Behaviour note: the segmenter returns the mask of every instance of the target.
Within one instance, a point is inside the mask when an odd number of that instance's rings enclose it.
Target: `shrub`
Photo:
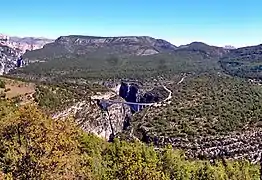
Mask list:
[[[5,82],[2,80],[0,80],[0,88],[3,88],[4,90],[5,86]]]

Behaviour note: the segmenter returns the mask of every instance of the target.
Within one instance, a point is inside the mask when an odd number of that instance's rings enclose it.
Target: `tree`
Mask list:
[[[5,87],[5,82],[4,81],[0,79],[0,88],[4,89]]]
[[[45,115],[34,106],[27,106],[17,109],[8,105],[4,110],[2,105],[0,109],[5,111],[4,113],[8,112],[7,108],[11,109],[7,115],[1,117],[0,126],[0,167],[5,176],[15,179],[72,179],[83,176],[88,176],[80,165],[81,159],[79,148],[78,137],[80,132],[70,120],[53,120]]]

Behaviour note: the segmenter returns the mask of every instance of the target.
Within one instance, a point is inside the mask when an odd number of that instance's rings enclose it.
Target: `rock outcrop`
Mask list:
[[[43,48],[43,46],[54,41],[55,40],[44,38],[26,37],[21,38],[19,37],[10,37],[10,43],[11,47],[14,47],[21,50],[24,54],[27,51],[29,51]]]
[[[1,34],[0,35],[0,45],[7,46],[14,49],[18,49],[22,52],[20,53],[25,53],[28,49],[29,51],[33,50],[42,48],[45,44],[47,44],[52,42],[55,40],[44,38],[26,37],[21,38],[19,37],[13,37]]]
[[[11,70],[16,68],[17,63],[17,59],[27,51],[29,51],[41,48],[46,44],[52,42],[53,40],[42,38],[38,38],[28,37],[24,38],[14,37],[10,37],[6,35],[0,34],[0,75],[7,73]]]
[[[237,48],[231,45],[227,45],[223,48],[226,49],[230,49],[228,50],[235,49]]]
[[[117,101],[124,101],[123,99],[117,96],[113,93],[109,92],[104,94],[100,94],[92,97],[89,101],[84,101],[76,103],[75,105],[59,113],[54,115],[53,118],[63,118],[72,115],[77,123],[84,131],[93,133],[100,137],[108,140],[118,133],[122,132],[126,125],[125,119],[131,116],[130,107],[124,104],[112,104],[107,107],[107,111],[100,108],[96,100],[97,99],[109,99]]]
[[[0,75],[2,75],[8,72],[16,67],[16,63],[17,59],[21,54],[21,51],[18,49],[14,49],[8,46],[2,45],[0,43]]]

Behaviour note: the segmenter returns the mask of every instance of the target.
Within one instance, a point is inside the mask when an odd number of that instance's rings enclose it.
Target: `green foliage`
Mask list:
[[[43,114],[33,106],[26,106],[18,109],[7,102],[5,102],[0,104],[1,113],[0,117],[0,167],[6,176],[12,179],[74,179],[85,175],[82,171],[84,167],[80,167],[81,159],[81,155],[78,147],[78,143],[77,139],[80,133],[76,126],[69,121],[53,120]]]
[[[261,79],[262,75],[262,63],[261,59],[262,57],[261,53],[262,47],[261,45],[257,45],[259,46],[255,46],[240,48],[235,50],[231,50],[227,55],[220,60],[221,65],[224,70],[229,74],[241,77],[248,78],[257,79]]]
[[[5,87],[5,82],[4,81],[0,79],[0,88],[4,89]]]
[[[186,72],[196,72],[194,73],[216,71],[220,70],[217,57],[209,56],[202,52],[181,50],[171,54],[166,53],[147,56],[138,56],[120,57],[114,56],[110,57],[106,56],[87,56],[54,58],[48,59],[43,63],[33,63],[21,69],[11,72],[18,77],[32,77],[40,79],[44,77],[55,79],[61,79],[82,78],[90,80],[96,79],[121,78],[130,78],[141,79],[155,77],[162,75],[169,77],[173,77],[171,75]]]
[[[145,126],[151,129],[151,131],[156,132],[160,135],[172,136],[183,135],[185,134],[193,137],[206,135],[207,134],[212,135],[222,133],[227,133],[233,131],[240,130],[244,127],[254,127],[259,123],[262,117],[262,88],[259,86],[252,85],[243,80],[226,76],[208,75],[202,75],[195,77],[189,77],[181,84],[169,88],[173,91],[173,97],[172,102],[168,107],[154,108],[150,108],[142,124],[140,120],[142,115],[138,114],[135,118],[134,122],[138,123],[138,127]]]
[[[128,179],[137,180],[142,179],[171,180],[175,179],[184,180],[224,180],[239,179],[248,180],[259,179],[259,167],[251,164],[245,161],[226,161],[226,166],[219,160],[212,164],[207,161],[193,160],[187,160],[183,152],[176,150],[174,150],[170,147],[165,148],[160,151],[154,150],[153,146],[147,146],[139,142],[129,143],[117,139],[112,143],[106,143],[92,135],[87,135],[83,137],[82,143],[82,147],[86,156],[88,157],[89,166],[93,175],[93,179],[117,179],[121,180]]]
[[[212,164],[206,161],[187,159],[182,151],[174,150],[170,147],[157,150],[152,146],[148,146],[142,143],[137,141],[130,143],[116,139],[113,143],[109,143],[91,134],[87,134],[79,130],[76,126],[70,119],[64,120],[55,120],[50,118],[37,109],[37,107],[30,105],[20,107],[16,107],[13,103],[5,101],[0,101],[0,171],[1,169],[0,178],[11,179],[81,179],[104,180],[114,179],[123,180],[139,180],[143,179],[156,180],[171,180],[175,179],[186,180],[211,180],[215,179],[228,180],[235,180],[239,179],[248,180],[259,179],[259,167],[246,161],[226,161],[226,166],[219,160]]]
[[[107,173],[106,179],[145,179],[166,179],[164,174],[158,165],[159,161],[156,150],[154,151],[153,147],[147,147],[137,142],[130,144],[126,142],[115,140],[114,144],[110,144],[108,148],[101,154],[105,157],[103,159],[106,163],[106,175]]]
[[[36,87],[36,91],[34,94],[35,101],[37,102],[39,106],[50,111],[54,111],[71,103],[72,99],[74,99],[73,95],[71,92],[61,88],[57,87],[43,86],[40,85]]]
[[[92,92],[97,91],[102,92],[106,90],[106,88],[102,88],[101,86],[97,85],[81,85],[66,83],[59,83],[55,84],[39,85],[35,88],[34,99],[38,104],[41,108],[50,112],[56,112],[60,110],[63,110],[69,106],[76,102],[84,99],[88,99],[88,98]]]

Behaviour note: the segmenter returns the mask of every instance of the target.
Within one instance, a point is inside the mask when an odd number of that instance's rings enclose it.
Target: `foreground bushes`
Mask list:
[[[233,161],[235,162],[228,161],[223,165],[222,161],[218,161],[211,165],[208,161],[186,160],[183,152],[177,150],[173,150],[168,147],[160,152],[153,149],[155,148],[146,146],[138,142],[130,143],[122,141],[116,140],[112,143],[108,144],[101,141],[100,143],[93,143],[93,141],[98,141],[93,135],[85,135],[82,145],[84,147],[89,147],[91,149],[90,144],[96,151],[85,151],[86,155],[90,158],[90,167],[93,174],[93,179],[134,179],[132,180],[147,179],[157,180],[161,179],[166,180],[180,179],[187,180],[193,180],[197,179],[210,180],[216,179],[221,180],[248,180],[259,179],[259,166],[253,165],[246,161]]]
[[[39,111],[33,106],[24,107],[17,109],[7,103],[0,105],[1,114],[0,112],[0,166],[4,174],[11,179],[61,179],[70,178],[68,179],[77,178],[83,176],[88,176],[84,172],[84,167],[81,167],[81,156],[78,142],[77,139],[80,133],[78,129],[69,121],[56,121],[51,119]]]
[[[93,179],[97,180],[104,179],[135,180],[152,179],[150,180],[189,179],[228,179],[232,180],[237,179],[259,179],[259,167],[251,164],[245,161],[226,162],[226,165],[219,161],[212,164],[206,161],[197,161],[187,160],[182,152],[168,148],[161,151],[156,151],[153,147],[149,147],[139,142],[128,143],[128,142],[116,140],[112,143],[108,143],[90,134],[86,134],[82,132],[69,120],[64,121],[60,120],[52,120],[33,106],[18,108],[3,100],[0,104],[0,166],[2,173],[0,175],[8,179]]]
[[[4,89],[5,87],[5,82],[4,81],[0,79],[0,88]]]

